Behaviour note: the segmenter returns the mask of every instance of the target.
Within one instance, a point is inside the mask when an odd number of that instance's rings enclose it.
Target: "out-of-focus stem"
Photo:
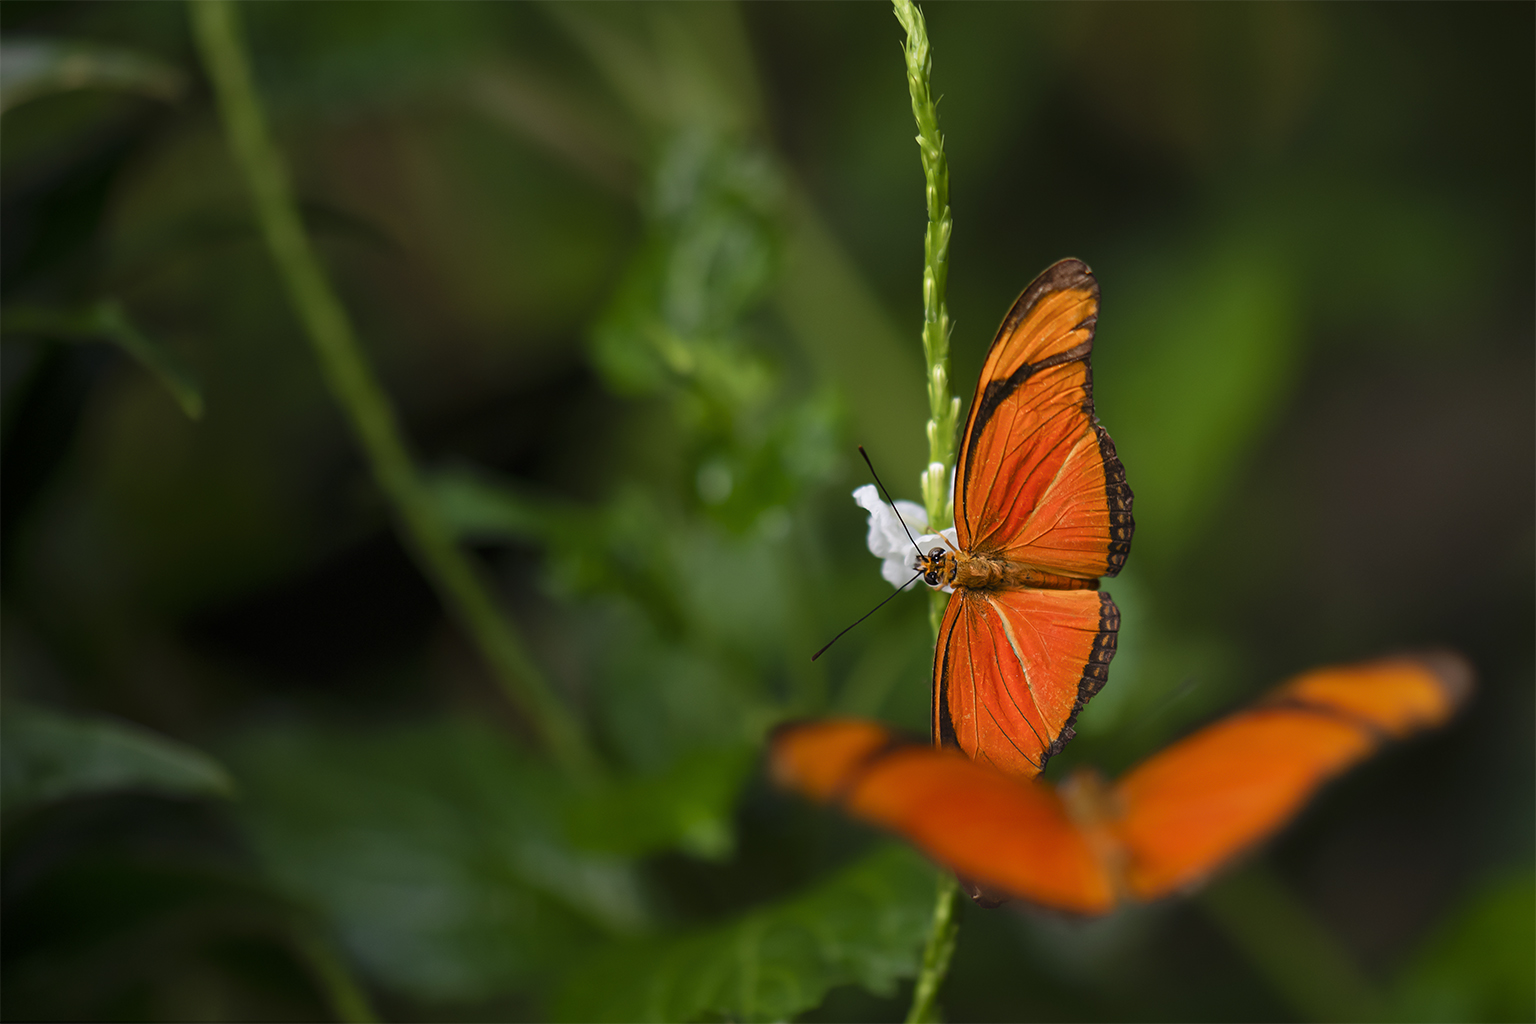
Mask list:
[[[315,981],[323,992],[338,1020],[350,1024],[376,1024],[380,1019],[368,999],[366,994],[332,945],[311,926],[301,925],[296,928],[294,939],[299,952],[310,968]]]
[[[291,302],[313,346],[331,394],[346,415],[418,561],[447,608],[474,640],[508,698],[534,727],[550,754],[570,772],[586,774],[596,765],[581,728],[538,671],[484,582],[435,508],[409,455],[391,404],[358,345],[348,314],[330,283],[303,228],[285,168],[273,144],[253,82],[236,10],[230,0],[191,0],[189,10],[199,51],[215,90],[229,145],[252,193],[258,221]]]

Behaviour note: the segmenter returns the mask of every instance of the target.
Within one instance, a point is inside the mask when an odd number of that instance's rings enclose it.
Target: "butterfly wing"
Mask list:
[[[991,345],[971,406],[957,463],[954,508],[959,546],[963,551],[998,555],[1067,576],[1089,579],[1118,573],[1128,553],[1133,530],[1132,494],[1112,441],[1094,416],[1090,357],[1099,301],[1098,285],[1086,264],[1069,258],[1049,267],[1018,297]]]
[[[1014,775],[1033,778],[1073,735],[1074,720],[1085,703],[1103,686],[1116,645],[1120,613],[1108,595],[1095,590],[956,590],[947,606],[935,652],[933,707],[933,735],[937,744],[957,747],[970,757]]]
[[[1282,685],[1263,703],[1204,728],[1142,763],[1119,781],[1115,793],[1120,815],[1114,829],[1126,855],[1125,880],[1128,893],[1142,899],[1155,899],[1198,881],[1224,862],[1283,826],[1324,781],[1373,752],[1385,738],[1399,737],[1444,722],[1470,689],[1471,669],[1455,655],[1439,654],[1424,658],[1399,658],[1313,671]]]
[[[1073,824],[1059,795],[1045,784],[1019,781],[955,753],[897,739],[880,726],[862,721],[835,720],[792,725],[776,733],[771,750],[772,771],[780,784],[818,800],[838,805],[850,814],[907,839],[939,863],[995,889],[1048,906],[1080,913],[1108,911],[1115,900],[1110,877],[1087,837]]]

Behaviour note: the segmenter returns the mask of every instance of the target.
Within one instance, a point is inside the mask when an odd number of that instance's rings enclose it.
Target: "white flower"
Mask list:
[[[881,575],[898,589],[911,581],[915,573],[914,562],[919,551],[926,552],[935,547],[956,546],[956,534],[953,527],[938,534],[927,533],[928,522],[925,510],[919,504],[904,500],[895,502],[896,512],[881,497],[875,485],[867,484],[855,490],[852,495],[857,504],[869,513],[869,529],[867,541],[871,553],[882,560]],[[952,588],[945,586],[943,590],[948,593]]]

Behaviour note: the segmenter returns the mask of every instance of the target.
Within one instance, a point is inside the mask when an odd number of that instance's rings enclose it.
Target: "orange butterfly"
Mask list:
[[[1322,783],[1370,754],[1387,738],[1399,738],[1444,722],[1471,690],[1472,671],[1460,656],[1439,652],[1315,670],[1289,680],[1256,705],[1197,731],[1140,764],[1111,786],[1094,773],[1081,771],[1058,787],[1018,779],[949,751],[895,738],[883,725],[851,719],[786,726],[775,735],[770,753],[773,773],[780,783],[900,835],[968,880],[974,898],[988,906],[1011,896],[1074,913],[1103,913],[1123,899],[1150,900],[1190,887],[1288,821]]]
[[[953,501],[958,551],[934,547],[914,565],[929,585],[954,587],[938,636],[933,681],[933,740],[1013,774],[1032,778],[1072,736],[1077,713],[1105,683],[1121,617],[1109,595],[1098,591],[1100,577],[1117,575],[1127,556],[1133,531],[1132,494],[1112,441],[1094,415],[1090,355],[1098,308],[1098,285],[1085,263],[1068,258],[1049,267],[1017,298],[989,349],[970,411],[956,467]]]

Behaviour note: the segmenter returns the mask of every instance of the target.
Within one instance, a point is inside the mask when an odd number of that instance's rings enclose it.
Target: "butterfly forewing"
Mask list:
[[[1098,287],[1089,269],[1078,260],[1064,260],[1045,271],[1017,300],[992,343],[970,410],[957,465],[955,504],[958,542],[963,551],[999,555],[1063,575],[1086,579],[1115,574],[1124,563],[1134,526],[1131,514],[1132,497],[1112,442],[1094,417],[1090,355],[1098,308]]]

